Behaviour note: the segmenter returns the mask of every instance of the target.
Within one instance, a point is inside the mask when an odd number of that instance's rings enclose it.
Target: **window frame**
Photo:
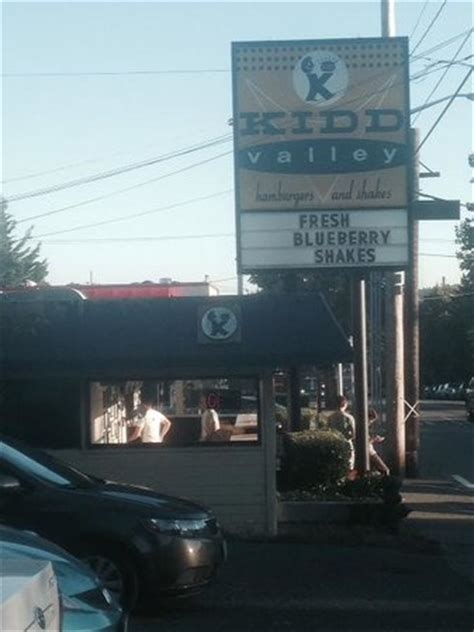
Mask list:
[[[262,437],[263,415],[261,389],[261,376],[257,373],[250,373],[224,376],[217,374],[187,372],[183,375],[164,375],[144,371],[140,378],[136,374],[124,376],[94,376],[86,379],[85,416],[85,424],[86,428],[85,437],[86,449],[91,450],[150,450],[215,449],[230,448],[235,449],[262,447]],[[255,384],[255,394],[257,402],[257,438],[252,441],[196,441],[179,444],[155,443],[93,443],[92,438],[91,395],[91,384],[95,382],[106,382],[147,381],[166,382],[194,380],[204,381],[209,380],[219,380],[221,379],[252,380]],[[169,415],[171,423],[174,420]]]

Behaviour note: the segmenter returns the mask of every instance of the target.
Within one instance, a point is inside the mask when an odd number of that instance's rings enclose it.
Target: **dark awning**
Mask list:
[[[2,360],[4,375],[33,374],[40,370],[47,373],[94,375],[103,374],[130,374],[145,371],[208,370],[212,372],[223,369],[236,373],[241,368],[273,368],[291,365],[327,365],[335,362],[351,360],[352,350],[347,339],[321,295],[294,295],[282,296],[258,294],[241,297],[236,296],[104,301],[73,300],[20,302],[11,297],[2,301]]]

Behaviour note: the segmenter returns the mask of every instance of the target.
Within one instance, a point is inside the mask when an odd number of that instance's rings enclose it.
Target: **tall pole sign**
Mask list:
[[[358,39],[254,42],[239,42],[232,45],[237,243],[239,273],[248,273],[263,269],[364,268],[402,268],[408,265],[409,137],[408,56],[408,38],[366,38]]]

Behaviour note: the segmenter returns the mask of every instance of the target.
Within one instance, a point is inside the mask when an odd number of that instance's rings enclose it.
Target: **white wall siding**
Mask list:
[[[268,532],[268,520],[265,500],[267,496],[263,446],[242,447],[221,447],[207,448],[202,447],[145,449],[139,448],[50,451],[55,455],[85,471],[100,477],[117,481],[147,486],[164,493],[188,498],[212,508],[226,531],[243,534],[262,534]]]

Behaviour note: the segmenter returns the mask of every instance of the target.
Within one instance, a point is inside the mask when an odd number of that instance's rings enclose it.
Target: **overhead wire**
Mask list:
[[[78,77],[95,76],[99,77],[110,76],[135,76],[189,74],[198,74],[229,73],[231,69],[225,68],[210,68],[206,69],[160,69],[142,70],[120,71],[86,71],[50,72],[0,73],[0,76],[5,78],[24,77]]]
[[[232,189],[227,189],[222,191],[207,195],[198,197],[164,206],[155,208],[150,210],[110,219],[79,226],[69,228],[56,231],[53,231],[30,237],[30,239],[39,239],[44,237],[67,233],[86,228],[93,228],[145,216],[166,211],[190,204],[208,200],[214,198],[233,192]]]
[[[413,55],[422,43],[426,38],[429,33],[438,19],[447,3],[447,0],[443,0],[443,2],[421,37],[418,42],[411,51],[411,55]]]
[[[226,134],[203,143],[185,148],[156,157],[136,163],[131,164],[111,170],[76,179],[36,190],[8,196],[7,197],[9,203],[57,192],[77,186],[87,184],[112,177],[157,164],[198,151],[211,148],[223,143],[229,142],[232,138],[232,134]]]
[[[425,56],[442,49],[448,46],[469,32],[472,33],[474,30],[474,28],[472,27],[455,35],[439,43],[417,55],[413,55],[413,50],[410,56],[412,63],[424,58]]]
[[[232,152],[228,151],[211,157],[175,170],[135,184],[124,188],[120,189],[70,205],[31,216],[17,220],[17,224],[23,223],[29,221],[58,214],[65,211],[85,206],[89,204],[109,198],[119,194],[140,188],[175,175],[178,175],[195,168],[214,161],[220,158],[231,154]]]
[[[426,98],[424,102],[421,107],[427,105],[452,67],[462,49],[467,42],[470,37],[471,37],[471,33],[468,33],[462,41],[460,45],[454,54],[452,59],[445,68],[443,73],[434,86]],[[413,126],[423,111],[420,110],[415,116],[415,117],[411,124]]]
[[[103,162],[108,159],[131,154],[132,150],[128,149],[128,150],[121,149],[110,154],[106,157],[85,159],[71,162],[47,169],[21,175],[6,179],[0,180],[0,184],[4,185],[48,175],[94,163]],[[152,148],[156,149],[157,142],[153,143],[150,143],[140,149],[142,151]],[[177,142],[176,138],[173,142]]]
[[[421,21],[426,9],[429,2],[429,0],[425,0],[416,22],[414,26],[410,35],[410,39],[412,39]]]
[[[455,93],[451,97],[444,108],[431,127],[423,139],[419,144],[415,150],[415,154],[419,152],[422,147],[427,141],[442,119],[457,96],[459,94],[473,72],[474,68],[470,68],[468,72],[458,87]]]

